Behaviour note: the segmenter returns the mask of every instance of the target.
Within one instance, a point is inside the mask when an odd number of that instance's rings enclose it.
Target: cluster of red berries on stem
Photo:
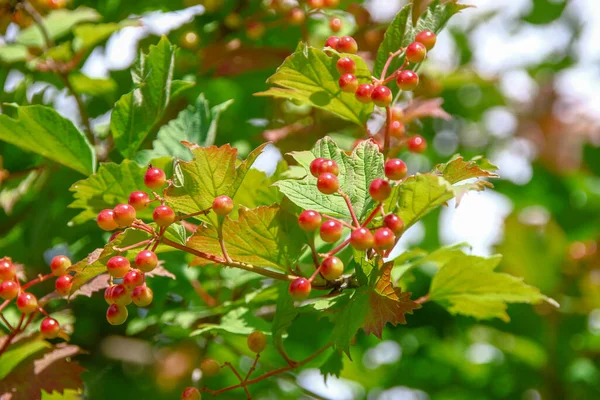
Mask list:
[[[17,269],[11,258],[7,257],[0,259],[0,298],[4,300],[0,305],[0,316],[11,332],[8,339],[0,350],[0,355],[10,343],[13,337],[24,330],[38,312],[46,317],[40,322],[40,332],[45,339],[56,339],[62,332],[59,322],[47,314],[35,295],[27,291],[32,286],[52,278],[56,278],[55,283],[56,292],[61,296],[66,296],[70,295],[73,282],[68,270],[71,266],[71,261],[66,255],[57,255],[50,261],[50,274],[40,275],[27,283],[21,284],[17,276]],[[2,312],[14,299],[16,306],[21,313],[21,320],[15,328],[2,316]]]
[[[128,204],[118,204],[112,209],[102,210],[98,215],[96,220],[99,227],[104,230],[111,231],[120,228],[131,228],[141,230],[149,234],[151,238],[127,247],[117,249],[119,253],[145,246],[135,257],[133,268],[129,259],[121,255],[116,255],[109,259],[106,266],[112,284],[105,290],[104,297],[109,306],[106,315],[107,321],[113,325],[119,325],[124,323],[128,316],[127,305],[132,303],[139,307],[146,307],[150,305],[153,299],[153,291],[147,286],[146,274],[152,272],[158,264],[158,258],[155,252],[168,226],[179,220],[199,215],[206,214],[211,210],[220,216],[227,216],[233,209],[233,200],[227,196],[219,196],[214,199],[211,208],[195,213],[178,217],[173,209],[165,204],[164,195],[168,187],[164,190],[165,184],[171,184],[163,170],[149,165],[144,177],[144,183],[147,188],[152,191],[152,200],[149,194],[144,191],[133,191],[128,198]],[[153,210],[152,217],[159,231],[137,218],[137,212],[144,210],[153,202],[160,202]],[[123,232],[118,231],[111,236],[110,241]],[[156,192],[163,189],[163,196]]]
[[[375,252],[385,257],[396,244],[397,240],[404,229],[404,223],[400,217],[392,213],[383,216],[383,203],[392,193],[393,185],[405,178],[407,174],[407,166],[401,159],[390,159],[385,163],[384,168],[386,179],[380,178],[374,179],[369,186],[369,193],[372,199],[377,203],[373,211],[361,223],[357,218],[348,196],[341,190],[338,179],[339,167],[335,161],[322,158],[317,158],[310,163],[310,172],[317,180],[316,184],[319,191],[327,195],[337,194],[345,199],[352,219],[351,223],[322,214],[314,210],[305,210],[298,216],[298,223],[301,229],[307,232],[314,232],[318,230],[322,241],[328,243],[335,243],[341,240],[345,228],[350,228],[350,236],[326,254],[315,254],[315,271],[310,278],[299,277],[290,282],[289,293],[296,299],[304,299],[309,296],[313,280],[320,274],[326,281],[334,281],[340,278],[344,271],[343,261],[335,255],[349,244],[357,250]],[[372,226],[379,215],[381,222]],[[322,261],[316,262],[321,257]]]

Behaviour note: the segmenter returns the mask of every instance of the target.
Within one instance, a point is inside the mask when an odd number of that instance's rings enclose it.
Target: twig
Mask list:
[[[391,105],[387,105],[389,106],[386,106],[386,124],[384,138],[384,146],[383,153],[385,158],[387,158],[387,154],[389,150],[390,144],[391,127],[392,119],[392,109]]]
[[[53,277],[54,275],[51,273],[50,273],[46,275],[39,275],[38,278],[35,279],[30,281],[21,287],[21,290],[24,291],[30,287],[34,285],[44,281]]]
[[[350,199],[348,195],[343,192],[344,191],[339,190],[338,192],[344,199],[348,208],[353,221],[354,225],[356,228],[360,227],[360,224],[355,213]]]
[[[428,301],[429,301],[430,297],[430,295],[429,293],[423,296],[422,296],[415,300],[415,302],[419,304],[423,304]]]

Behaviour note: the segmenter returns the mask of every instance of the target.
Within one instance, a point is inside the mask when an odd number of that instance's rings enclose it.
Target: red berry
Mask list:
[[[405,128],[404,124],[400,121],[394,120],[392,120],[390,124],[390,132],[391,136],[399,138],[403,137],[405,133]]]
[[[9,300],[13,299],[18,295],[19,291],[19,285],[17,282],[10,280],[12,281],[5,281],[1,283],[0,284],[0,298],[4,299],[5,300]]]
[[[387,86],[378,86],[372,91],[371,98],[376,105],[381,107],[385,107],[391,103],[393,98],[391,90]]]
[[[330,19],[329,28],[330,26],[331,31],[336,33],[340,31],[342,27],[342,20],[339,18],[335,17]]]
[[[132,298],[126,287],[122,284],[118,284],[111,287],[110,298],[112,304],[123,306],[127,306],[132,302]]]
[[[115,222],[121,227],[126,227],[132,224],[136,217],[136,211],[134,207],[128,204],[118,204],[113,210],[113,217]]]
[[[343,36],[339,38],[339,42],[337,44],[337,50],[342,53],[346,53],[355,54],[358,50],[358,46],[356,42],[353,37],[347,36]]]
[[[289,288],[289,292],[291,296],[295,299],[301,300],[306,298],[309,296],[311,289],[311,283],[305,278],[297,278],[291,282]]]
[[[114,304],[114,302],[112,294],[114,287],[115,286],[110,286],[106,288],[104,292],[104,298],[108,305],[113,304]]]
[[[411,137],[408,141],[408,147],[411,152],[420,153],[424,152],[425,151],[427,147],[427,143],[425,139],[421,136],[417,135]]]
[[[350,242],[353,247],[359,250],[365,250],[373,247],[374,243],[374,238],[372,234],[369,229],[365,228],[357,228],[351,233]]]
[[[321,264],[320,268],[320,272],[323,277],[328,280],[335,280],[339,278],[342,274],[344,270],[344,264],[339,258],[334,256],[326,257]]]
[[[114,232],[110,237],[108,241],[109,242],[111,242],[117,237],[123,233],[123,231],[116,231],[118,232]]]
[[[163,170],[159,168],[155,168],[151,167],[147,171],[144,177],[144,182],[147,187],[154,190],[162,188],[166,181],[166,176]]]
[[[136,286],[133,290],[131,297],[134,304],[139,307],[146,307],[152,303],[153,297],[153,292],[149,287],[145,286]]]
[[[369,189],[369,192],[372,198],[377,201],[384,201],[390,196],[391,192],[391,187],[388,181],[378,178],[371,182]]]
[[[248,347],[252,352],[257,353],[261,353],[266,348],[267,342],[267,338],[263,332],[259,331],[254,331],[248,336],[247,341]]]
[[[36,297],[32,293],[22,292],[17,298],[16,304],[18,309],[25,314],[29,314],[38,309],[39,305]]]
[[[162,205],[155,208],[153,212],[153,218],[157,225],[161,227],[165,227],[171,225],[175,220],[175,213],[170,207],[165,205]]]
[[[435,34],[431,31],[427,30],[425,30],[416,35],[415,41],[421,43],[425,46],[427,50],[431,50],[434,46],[436,42],[437,38]]]
[[[336,50],[339,43],[340,38],[336,36],[332,36],[328,38],[325,43],[325,47],[329,47]]]
[[[410,91],[416,88],[419,82],[419,78],[417,74],[410,70],[402,70],[398,75],[396,79],[397,86],[404,91]]]
[[[320,228],[320,236],[322,240],[328,243],[333,243],[339,240],[341,237],[343,229],[343,225],[338,221],[329,219],[322,224]]]
[[[135,264],[138,269],[144,272],[151,272],[156,267],[158,263],[158,259],[156,255],[153,251],[148,250],[144,250],[137,254],[135,260]]]
[[[318,9],[323,8],[324,4],[324,0],[307,0],[307,6],[310,8],[314,9]]]
[[[349,93],[353,93],[357,90],[358,86],[358,81],[356,77],[352,74],[350,73],[346,73],[341,76],[338,81],[339,86],[342,91],[345,92]]]
[[[426,56],[427,52],[426,47],[422,43],[418,42],[412,42],[407,48],[405,52],[405,56],[408,61],[412,63],[418,63],[424,60]]]
[[[187,387],[181,394],[181,400],[201,400],[201,394],[199,390],[197,388],[193,387]]]
[[[319,175],[320,175],[324,173],[330,173],[336,176],[339,174],[339,168],[338,164],[334,161],[329,159],[325,159],[318,165],[318,169]]]
[[[130,263],[125,257],[121,256],[114,256],[108,260],[107,265],[107,269],[109,274],[114,278],[122,278],[126,275],[130,268]]]
[[[0,260],[0,281],[8,281],[13,279],[16,275],[16,267],[12,262],[10,258],[6,257],[1,259]]]
[[[298,26],[303,24],[305,20],[305,13],[302,9],[298,8],[294,8],[289,11],[289,12],[287,17],[289,22],[293,25]]]
[[[63,275],[59,277],[58,277],[55,282],[55,288],[57,293],[62,296],[67,296],[70,294],[72,286],[73,286],[73,279],[71,275]]]
[[[402,121],[402,120],[404,116],[404,111],[401,107],[397,106],[393,107],[392,108],[392,120],[395,121]]]
[[[310,171],[311,173],[314,177],[318,177],[320,173],[319,171],[319,167],[322,162],[326,160],[323,158],[315,158],[310,164]]]
[[[321,215],[317,212],[313,210],[305,210],[299,215],[298,220],[299,226],[305,231],[313,231],[317,229],[321,223]]]
[[[150,200],[148,194],[142,191],[135,191],[130,194],[128,200],[128,204],[132,206],[135,210],[139,211],[143,210],[147,208]]]
[[[386,227],[376,229],[374,236],[374,244],[375,248],[382,250],[387,250],[393,248],[396,239],[394,234],[392,230]]]
[[[363,103],[368,103],[372,101],[371,96],[374,89],[374,86],[370,84],[361,84],[357,89],[355,93],[355,96],[357,100]]]
[[[340,74],[352,74],[354,73],[356,69],[356,65],[354,61],[349,57],[342,57],[340,58],[339,58],[336,64],[336,68]]]
[[[128,291],[133,291],[137,287],[142,285],[145,281],[145,276],[143,272],[139,270],[131,269],[123,278],[123,284]]]
[[[111,304],[108,308],[106,314],[107,321],[112,325],[121,325],[126,321],[128,316],[128,312],[126,307],[115,304]]]
[[[389,214],[384,217],[384,223],[386,227],[390,229],[393,233],[398,234],[402,232],[404,228],[404,223],[402,219],[398,216],[394,214]]]
[[[339,188],[339,183],[338,179],[334,174],[330,173],[323,173],[318,176],[317,182],[317,187],[319,191],[325,194],[332,194],[337,192]]]
[[[264,35],[266,30],[266,26],[262,23],[257,21],[252,21],[247,24],[246,29],[246,34],[249,39],[254,40],[258,40]]]
[[[53,339],[59,336],[60,330],[60,326],[57,320],[49,317],[45,317],[47,318],[43,319],[40,325],[40,331],[43,337],[47,339]]]
[[[64,275],[67,270],[71,265],[71,260],[67,257],[63,255],[57,255],[52,259],[50,264],[50,268],[54,276],[60,276]]]
[[[210,377],[218,375],[221,369],[221,368],[219,364],[216,360],[209,358],[207,358],[201,363],[200,368],[201,372],[205,375]]]
[[[338,6],[339,4],[339,0],[323,0],[324,6],[324,7],[329,8],[334,8]]]
[[[225,216],[231,213],[233,209],[233,202],[231,198],[227,196],[223,195],[215,198],[212,205],[212,208],[215,213],[220,216]]]
[[[407,166],[404,161],[400,159],[394,158],[396,159],[391,159],[386,162],[384,166],[384,169],[386,177],[391,180],[400,180],[407,176]]]
[[[99,227],[106,231],[110,231],[116,229],[118,226],[117,222],[115,222],[114,218],[114,214],[113,210],[109,209],[103,209],[98,215],[96,220]]]

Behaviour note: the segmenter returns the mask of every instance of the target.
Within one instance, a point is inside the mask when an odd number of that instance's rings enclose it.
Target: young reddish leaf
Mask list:
[[[441,98],[436,98],[432,99],[416,99],[411,102],[404,111],[404,114],[402,120],[405,124],[413,120],[428,117],[433,117],[448,120],[452,118],[447,112],[443,110],[442,105],[444,100]]]
[[[480,157],[476,157],[469,161],[464,161],[462,156],[459,155],[447,163],[437,165],[435,171],[443,176],[449,183],[454,184],[468,179],[485,177],[488,178],[499,178],[498,174],[491,172],[498,169],[495,165],[491,164],[486,158]]]
[[[222,227],[222,232],[226,249],[231,259],[264,267],[271,267],[283,270],[294,264],[301,254],[305,236],[298,226],[295,216],[275,205],[268,207],[262,206],[254,209],[240,208],[239,219],[235,220],[226,217]],[[187,243],[188,247],[222,258],[224,258],[218,238],[217,227],[204,225],[199,227]],[[203,260],[198,260],[197,266]],[[204,264],[212,263],[207,260]]]
[[[404,324],[406,323],[405,313],[412,314],[414,310],[422,307],[410,299],[411,292],[401,292],[400,288],[394,288],[391,282],[391,271],[394,263],[385,263],[382,268],[382,272],[369,295],[370,312],[367,313],[363,325],[363,330],[368,334],[372,333],[376,336],[381,339],[384,326],[389,323],[395,326],[399,323]]]

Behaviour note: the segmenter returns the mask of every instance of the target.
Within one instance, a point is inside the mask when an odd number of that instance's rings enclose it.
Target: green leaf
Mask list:
[[[261,145],[249,154],[248,158],[237,166],[237,149],[233,148],[228,144],[221,147],[212,146],[208,147],[202,147],[185,141],[183,144],[191,151],[193,158],[191,162],[180,162],[176,170],[180,173],[181,187],[171,187],[167,193],[166,199],[168,204],[182,213],[191,213],[207,209],[212,206],[214,198],[221,195],[226,195],[234,199],[251,166],[261,153],[266,144]]]
[[[198,329],[191,333],[190,336],[195,336],[204,333],[217,330],[242,335],[248,335],[257,330],[265,332],[270,330],[269,325],[266,321],[258,317],[249,309],[245,307],[238,307],[223,315],[219,324],[204,324]]]
[[[79,391],[71,389],[67,389],[61,393],[57,391],[53,391],[52,394],[42,390],[42,395],[41,400],[81,400],[81,395]]]
[[[132,158],[142,143],[153,128],[161,119],[169,103],[172,96],[173,73],[175,65],[175,46],[171,45],[166,37],[163,37],[157,45],[151,46],[147,55],[142,53],[132,72],[132,76],[135,87],[133,91],[122,96],[117,102],[111,116],[110,124],[116,147],[124,157]],[[189,88],[194,84],[187,82],[180,82]]]
[[[558,306],[556,302],[540,293],[539,289],[525,284],[522,279],[507,274],[493,271],[500,264],[501,256],[497,255],[488,258],[468,255],[464,255],[453,258],[441,267],[433,279],[430,291],[430,299],[443,305],[450,313],[470,316],[480,319],[500,318],[505,321],[509,321],[509,317],[506,311],[507,303],[524,303],[535,304],[545,301],[553,305]]]
[[[96,159],[94,150],[84,135],[75,127],[71,121],[63,117],[51,108],[39,105],[21,106],[5,105],[5,112],[8,108],[16,113],[13,119],[6,114],[0,115],[0,139],[10,143],[25,150],[36,153],[86,175],[95,173]]]
[[[5,352],[0,357],[0,381],[6,377],[9,373],[23,361],[32,355],[44,349],[52,347],[49,343],[43,340],[33,340],[29,341],[24,341],[13,345]]]
[[[336,68],[336,63],[340,56],[336,54],[329,56],[321,50],[304,45],[300,45],[296,51],[286,59],[273,76],[268,79],[267,83],[278,86],[255,95],[262,96],[271,96],[285,98],[300,101],[328,111],[342,118],[362,126],[366,123],[373,109],[372,103],[366,104],[359,102],[352,93],[342,92],[338,86],[339,73]],[[361,83],[371,82],[371,73],[365,62],[359,56],[344,54],[354,60],[356,64],[356,70],[355,75]]]
[[[343,356],[341,352],[336,350],[337,351],[332,352],[325,362],[319,367],[320,371],[324,378],[326,383],[328,376],[335,376],[339,378],[343,369]]]
[[[477,178],[498,178],[498,175],[491,171],[495,171],[499,168],[492,164],[485,158],[480,156],[476,157],[469,161],[464,161],[463,156],[457,155],[450,161],[446,163],[437,165],[435,171],[438,173],[451,184],[454,184],[468,179]]]
[[[18,44],[5,44],[2,46],[0,46],[0,61],[6,64],[11,64],[26,61],[29,55],[28,49],[26,46]]]
[[[427,174],[417,174],[407,178],[406,180],[392,189],[392,194],[385,203],[385,208],[387,212],[395,212],[401,217],[404,222],[406,229],[422,218],[435,208],[445,203],[454,197],[454,193],[449,182],[438,176]]]
[[[434,1],[421,16],[415,26],[411,20],[411,5],[404,6],[390,24],[387,29],[383,41],[378,50],[373,71],[374,76],[379,77],[390,54],[402,48],[407,46],[415,40],[415,35],[424,30],[429,30],[438,34],[452,16],[461,10],[471,6],[465,5],[457,4],[457,0],[448,0],[444,1]],[[401,67],[403,62],[403,57],[395,57],[390,64],[388,70],[388,74],[391,73]]]
[[[93,9],[85,7],[80,7],[75,10],[63,9],[53,11],[44,18],[44,25],[48,32],[51,40],[55,40],[67,35],[75,26],[83,22],[97,21],[101,18],[97,11]],[[43,47],[45,43],[43,35],[37,24],[32,24],[31,26],[21,31],[16,38],[16,42],[31,47]]]
[[[239,208],[239,219],[233,220],[226,216],[222,228],[222,232],[226,249],[231,259],[261,267],[270,267],[285,270],[293,265],[301,255],[302,251],[304,234],[298,226],[295,216],[276,205],[269,207],[264,206],[253,209]],[[187,242],[188,247],[219,257],[223,257],[222,251],[218,238],[217,227],[210,225],[201,225]]]
[[[117,83],[111,78],[92,78],[78,72],[69,74],[68,79],[75,92],[95,96],[105,96],[110,99],[112,98],[117,89]]]
[[[310,174],[309,165],[312,160],[319,157],[335,160],[341,170],[338,176],[341,190],[349,196],[356,214],[359,219],[365,216],[376,205],[369,194],[369,186],[374,179],[383,177],[383,156],[376,145],[370,141],[362,141],[349,156],[336,145],[332,138],[326,137],[317,142],[312,152],[292,153],[293,157],[306,169],[306,176],[300,180],[289,179],[276,182],[275,184],[293,203],[304,209],[311,209],[337,217],[350,218],[349,210],[344,200],[339,194],[329,195],[322,194],[316,187],[317,179]]]
[[[145,187],[143,178],[147,169],[130,160],[125,159],[121,164],[109,163],[101,164],[97,173],[72,185],[69,190],[74,193],[75,200],[68,207],[84,210],[70,221],[71,225],[79,224],[95,218],[100,211],[107,208],[112,209],[117,203],[126,203],[131,192],[139,190],[151,193]],[[171,160],[164,158],[152,165],[159,167],[166,166]],[[151,216],[151,209],[138,212],[138,216],[143,218]]]
[[[451,259],[457,256],[464,254],[462,248],[469,245],[465,243],[460,243],[452,245],[441,247],[429,254],[421,250],[415,249],[401,255],[401,256],[394,260],[394,266],[391,273],[391,278],[392,282],[396,282],[405,274],[409,271],[419,266],[429,263],[435,264],[439,267],[443,265]],[[410,257],[410,262],[406,259]]]
[[[361,287],[354,292],[347,304],[338,315],[332,333],[331,340],[335,347],[343,351],[350,357],[349,347],[353,343],[355,335],[362,326],[364,320],[369,310],[369,302],[368,300],[370,288],[366,287]]]
[[[98,24],[85,23],[77,26],[73,29],[74,40],[73,41],[73,49],[77,52],[86,49],[90,49],[107,40],[112,34],[125,27],[140,25],[140,21],[129,19],[116,23],[114,22]]]
[[[203,93],[197,98],[195,107],[191,106],[180,112],[178,116],[167,124],[162,126],[158,131],[156,140],[153,141],[153,150],[145,150],[138,153],[135,159],[146,165],[151,159],[167,155],[187,161],[191,161],[191,155],[189,151],[181,142],[185,141],[197,144],[204,147],[213,145],[215,140],[219,118],[221,113],[229,107],[233,101],[231,100],[210,108],[208,102]]]

